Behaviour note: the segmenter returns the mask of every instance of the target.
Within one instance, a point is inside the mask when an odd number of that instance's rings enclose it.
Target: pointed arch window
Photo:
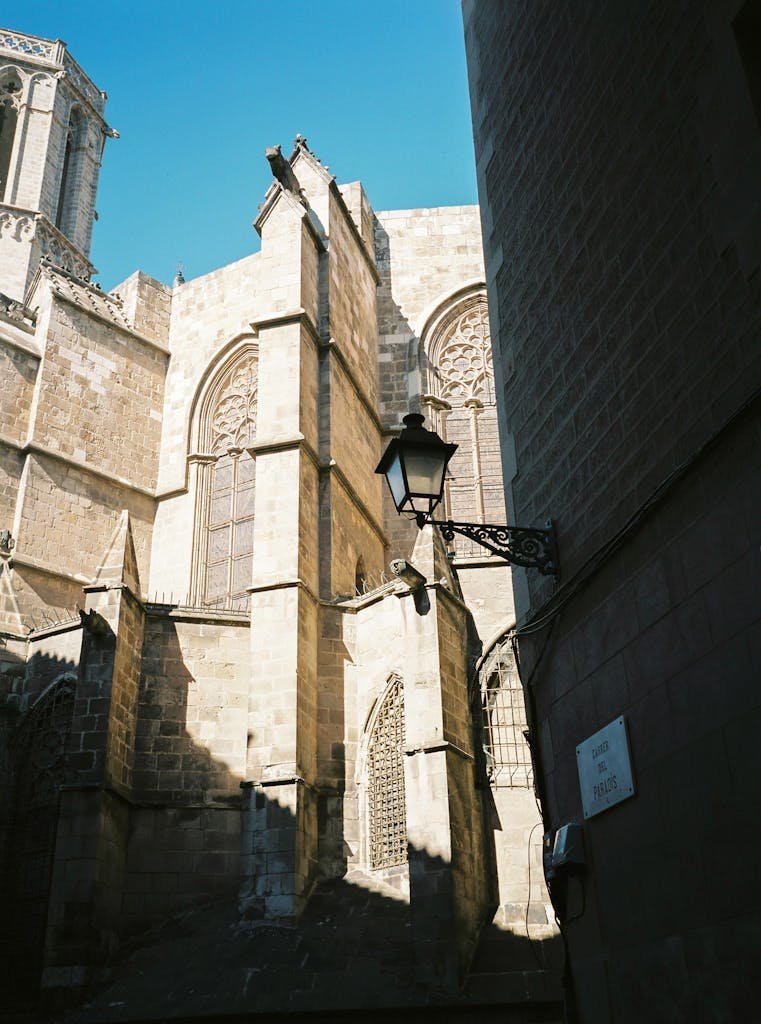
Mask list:
[[[402,680],[394,677],[390,682],[374,717],[368,748],[367,800],[369,865],[373,870],[407,864],[407,834],[403,755],[404,733],[404,695]]]
[[[450,472],[445,489],[445,514],[449,518],[472,522],[505,522],[505,511],[492,354],[487,302],[485,292],[479,289],[451,302],[434,316],[423,333],[424,364],[423,368],[424,392],[421,398],[422,410],[442,438],[459,446],[450,466]],[[483,549],[466,539],[458,537],[453,543],[455,553],[462,556],[475,555],[483,558]]]
[[[248,608],[252,568],[255,488],[255,461],[250,449],[255,440],[258,381],[258,362],[256,347],[248,344],[221,372],[212,384],[201,407],[198,435],[198,454],[191,460],[197,465],[195,538],[192,580],[193,601],[203,606],[241,609]]]
[[[81,165],[85,142],[86,125],[80,110],[74,106],[71,111],[65,137],[62,171],[56,212],[55,225],[61,232],[71,238],[75,228],[77,209],[77,192],[81,177],[82,169]]]
[[[0,202],[10,202],[10,196],[9,181],[13,151],[18,119],[18,111],[21,93],[21,83],[16,73],[11,73],[0,79]]]

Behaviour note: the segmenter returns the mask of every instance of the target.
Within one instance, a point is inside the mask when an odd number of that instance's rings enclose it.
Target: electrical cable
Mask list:
[[[535,941],[532,937],[529,930],[529,913],[531,902],[531,844],[534,831],[544,823],[541,820],[533,825],[529,834],[527,846],[528,890],[526,903],[525,920],[525,931],[535,960],[540,970],[544,970],[545,966],[535,949]]]

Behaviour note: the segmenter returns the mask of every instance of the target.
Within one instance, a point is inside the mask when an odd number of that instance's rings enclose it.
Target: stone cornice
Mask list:
[[[11,331],[7,331],[0,327],[0,342],[34,357],[39,360],[42,354],[37,344],[30,339],[26,338],[16,337]],[[12,319],[6,318],[0,310],[0,324],[6,325],[14,331],[18,330],[27,333],[34,334],[34,331],[22,324]]]
[[[79,310],[98,322],[107,326],[122,334],[127,335],[131,340],[135,340],[167,357],[171,357],[171,351],[160,343],[141,334],[125,324],[121,324],[114,320],[105,316],[77,301],[72,297],[55,288],[51,281],[51,288],[55,298]],[[88,286],[88,282],[78,281],[78,284]],[[66,273],[59,268],[55,268],[58,273]],[[68,275],[75,279],[74,275]],[[100,293],[105,296],[108,293]]]
[[[83,586],[91,584],[91,578],[83,574],[71,573],[61,568],[23,554],[14,554],[8,564],[13,568],[21,567],[31,569],[49,576],[65,579]]]
[[[313,589],[301,578],[290,578],[292,579],[278,580],[266,583],[256,584],[246,589],[246,592],[252,595],[265,592],[270,592],[278,590],[293,589],[297,589],[301,590],[316,604],[321,604],[320,599]]]
[[[71,466],[89,475],[95,476],[117,486],[153,500],[157,497],[155,491],[141,486],[117,475],[91,465],[72,456],[48,447],[35,441],[19,442],[0,433],[0,445],[4,445],[17,451],[23,455],[40,455]]]

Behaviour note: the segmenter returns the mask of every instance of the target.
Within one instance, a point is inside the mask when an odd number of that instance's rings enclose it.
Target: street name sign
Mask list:
[[[576,747],[577,764],[584,816],[588,819],[608,809],[633,795],[635,791],[625,719],[620,716]]]

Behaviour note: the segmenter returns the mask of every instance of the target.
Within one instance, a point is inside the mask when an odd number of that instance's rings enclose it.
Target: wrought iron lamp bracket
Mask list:
[[[548,520],[544,529],[513,526],[458,522],[450,520],[440,521],[419,514],[416,519],[419,527],[429,523],[438,527],[445,541],[453,541],[455,533],[465,536],[513,564],[526,568],[535,568],[542,574],[559,578],[559,564],[553,520]]]

